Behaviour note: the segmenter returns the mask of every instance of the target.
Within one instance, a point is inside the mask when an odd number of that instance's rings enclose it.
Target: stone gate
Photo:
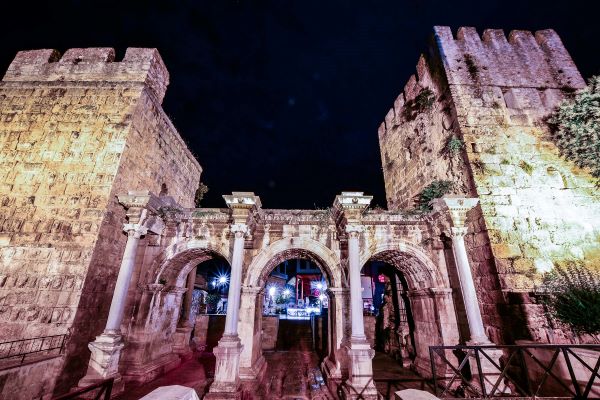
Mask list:
[[[328,210],[266,210],[254,193],[232,192],[221,209],[194,208],[194,193],[203,171],[160,106],[170,78],[157,50],[129,48],[122,61],[116,61],[112,48],[70,49],[61,56],[56,50],[19,51],[0,84],[0,341],[69,335],[62,352],[47,364],[5,370],[0,396],[15,398],[46,396],[114,376],[118,386],[145,382],[177,366],[188,349],[189,328],[180,316],[182,300],[191,287],[188,278],[200,262],[217,257],[227,260],[232,270],[225,333],[215,350],[218,369],[208,397],[233,398],[241,384],[259,381],[264,368],[260,311],[266,276],[280,262],[294,258],[309,259],[319,266],[328,280],[330,304],[327,356],[321,366],[332,388],[341,382],[350,398],[357,392],[374,397],[371,360],[374,353],[365,337],[359,270],[370,260],[381,260],[395,267],[406,280],[414,322],[416,369],[425,376],[429,373],[428,345],[466,343],[512,343],[519,338],[545,342],[574,342],[574,336],[549,324],[533,290],[541,272],[566,262],[599,263],[600,199],[591,174],[562,159],[548,136],[544,118],[563,99],[586,85],[555,31],[513,31],[507,38],[501,30],[486,30],[481,37],[473,28],[461,28],[455,36],[448,27],[435,27],[431,45],[378,131],[389,211],[370,208],[370,197],[360,192],[339,193]],[[440,180],[453,181],[454,194],[435,201],[430,211],[412,213],[414,199],[431,183]],[[446,145],[452,138],[461,144],[454,153]]]

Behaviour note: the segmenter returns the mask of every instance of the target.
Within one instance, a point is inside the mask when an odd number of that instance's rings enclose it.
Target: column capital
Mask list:
[[[263,289],[264,288],[253,286],[242,286],[241,288],[242,294],[252,294],[256,295],[260,293]]]
[[[468,230],[467,227],[451,227],[450,229],[450,233],[452,238],[464,238],[467,233]]]
[[[247,224],[241,223],[230,224],[230,229],[231,233],[235,235],[236,238],[241,238],[245,236],[249,231],[249,228]]]
[[[448,209],[453,226],[459,228],[464,227],[466,222],[467,216],[467,212],[474,208],[478,204],[479,200],[478,198],[471,198],[459,197],[447,196],[449,197],[444,197],[438,200],[437,201],[442,203]]]
[[[358,237],[358,235],[364,231],[364,226],[357,224],[349,224],[345,226],[345,231],[349,236],[350,237]]]
[[[142,236],[147,234],[148,230],[145,226],[141,224],[126,223],[123,225],[123,229],[127,234],[127,235],[135,238],[138,239]]]

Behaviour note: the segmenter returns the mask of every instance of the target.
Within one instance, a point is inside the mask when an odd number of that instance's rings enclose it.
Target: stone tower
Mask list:
[[[58,390],[73,386],[85,372],[89,355],[87,345],[104,327],[119,266],[126,240],[122,227],[126,212],[115,197],[130,190],[149,190],[171,196],[183,206],[192,207],[201,172],[201,168],[160,106],[169,81],[168,73],[156,49],[129,48],[121,62],[114,62],[114,50],[109,48],[69,49],[61,58],[56,50],[23,51],[18,53],[0,84],[0,161],[1,165],[0,234],[0,340],[5,341],[25,338],[72,333],[68,341],[65,364],[50,366],[55,376],[63,372]]]
[[[556,146],[549,138],[544,118],[568,95],[585,87],[585,83],[557,34],[552,29],[537,32],[513,31],[507,38],[502,30],[485,30],[482,37],[472,28],[460,28],[455,37],[449,27],[435,27],[429,52],[419,59],[416,75],[411,77],[378,130],[388,205],[390,209],[412,208],[416,197],[427,185],[436,180],[453,181],[455,192],[479,198],[480,203],[466,238],[474,274],[477,280],[482,312],[492,340],[498,343],[523,339],[558,342],[573,339],[562,331],[550,329],[532,293],[539,273],[568,262],[600,264],[600,196],[589,173],[560,157]],[[452,149],[449,143],[453,139],[456,146]]]

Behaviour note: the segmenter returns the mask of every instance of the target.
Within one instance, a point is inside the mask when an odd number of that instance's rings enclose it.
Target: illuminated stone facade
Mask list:
[[[423,188],[434,180],[447,180],[455,183],[455,192],[479,198],[480,206],[470,225],[471,233],[466,238],[487,329],[494,341],[510,342],[516,339],[529,339],[554,342],[571,341],[571,335],[561,329],[550,329],[539,305],[530,294],[540,273],[552,269],[553,265],[573,261],[594,265],[600,264],[600,195],[590,174],[560,157],[557,148],[549,138],[544,118],[569,94],[584,87],[585,83],[557,34],[552,29],[538,32],[514,31],[507,38],[502,30],[486,30],[481,37],[473,28],[460,28],[455,37],[448,27],[436,27],[429,53],[418,61],[416,76],[411,77],[379,129],[379,135],[388,204],[391,210],[409,208]],[[427,89],[432,92],[433,104],[419,107],[414,100]],[[452,138],[462,141],[464,147],[451,150],[449,143]]]
[[[385,261],[403,275],[414,320],[415,357],[411,364],[424,376],[430,375],[429,346],[465,343],[510,342],[519,338],[549,341],[573,339],[548,329],[529,293],[537,272],[571,258],[593,263],[597,259],[600,203],[589,175],[561,159],[552,143],[546,140],[542,118],[568,93],[585,85],[559,39],[552,31],[511,33],[509,41],[499,31],[486,31],[482,40],[472,29],[462,28],[455,40],[448,28],[435,28],[435,44],[417,66],[418,78],[412,77],[378,131],[389,211],[369,209],[371,198],[358,191],[338,194],[329,210],[265,210],[254,193],[238,192],[225,196],[224,208],[194,208],[193,198],[202,170],[161,108],[169,76],[156,49],[128,49],[123,60],[115,63],[113,49],[71,49],[61,57],[53,50],[19,52],[0,84],[0,196],[0,341],[69,333],[64,354],[48,368],[37,393],[47,396],[109,377],[118,379],[117,391],[151,380],[176,366],[186,357],[191,328],[180,315],[191,273],[199,263],[214,257],[224,258],[232,266],[225,333],[215,350],[217,370],[207,398],[240,398],[240,389],[257,385],[264,371],[262,314],[265,284],[272,269],[287,259],[309,259],[321,268],[327,280],[329,300],[328,347],[322,368],[332,390],[341,382],[348,398],[377,396],[371,382],[373,350],[365,331],[361,302],[360,269],[369,261]],[[454,181],[456,196],[436,201],[429,213],[410,212],[414,198],[430,182],[441,179]],[[19,399],[19,379],[6,378],[1,394]],[[451,152],[446,144],[452,136],[465,145]]]

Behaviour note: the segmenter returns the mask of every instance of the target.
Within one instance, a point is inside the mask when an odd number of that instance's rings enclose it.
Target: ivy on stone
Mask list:
[[[199,185],[195,193],[195,197],[194,199],[196,209],[201,207],[201,202],[203,199],[205,195],[209,190],[208,186],[203,183],[204,182],[199,182]]]
[[[418,196],[417,201],[417,210],[422,212],[426,212],[432,210],[432,206],[429,204],[432,200],[443,197],[446,194],[450,193],[454,188],[454,184],[452,181],[444,180],[434,180],[421,191]]]
[[[446,144],[447,151],[452,155],[455,155],[459,153],[464,147],[464,142],[460,139],[455,136],[451,136],[453,137],[450,137]]]
[[[404,117],[407,121],[411,121],[415,119],[420,113],[430,111],[436,99],[435,95],[432,90],[428,88],[424,88],[416,95],[414,99],[407,101],[404,105],[403,113]]]
[[[588,87],[577,93],[573,99],[563,101],[555,111],[548,119],[552,139],[556,144],[562,156],[571,161],[581,168],[590,168],[592,176],[596,178],[596,186],[600,188],[600,76],[593,76],[588,83]]]

